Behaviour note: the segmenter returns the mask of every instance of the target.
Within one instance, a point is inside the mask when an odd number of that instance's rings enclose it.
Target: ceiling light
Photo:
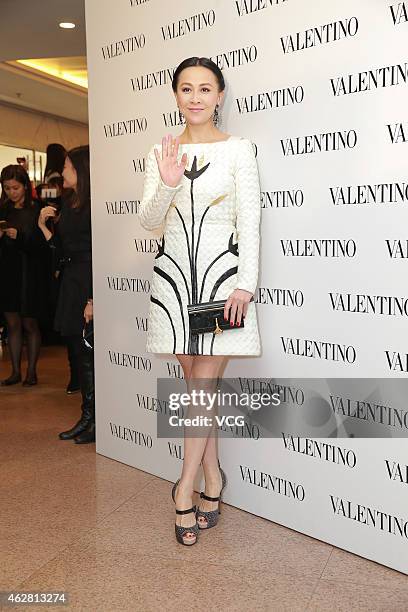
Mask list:
[[[61,22],[60,24],[59,22],[59,27],[65,29],[72,29],[76,27],[76,25],[74,23],[70,22]]]
[[[37,71],[42,72],[57,78],[65,80],[85,88],[88,87],[87,79],[86,58],[76,57],[68,57],[66,58],[51,58],[39,59],[17,60],[17,63],[28,67]]]

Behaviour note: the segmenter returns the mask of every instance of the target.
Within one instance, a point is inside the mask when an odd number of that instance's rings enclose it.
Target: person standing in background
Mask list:
[[[90,323],[93,318],[92,285],[92,259],[89,151],[89,146],[80,146],[67,153],[63,170],[64,188],[71,190],[64,197],[56,233],[53,235],[46,222],[58,214],[54,206],[47,206],[42,209],[37,223],[50,247],[60,252],[64,268],[61,283],[55,320],[55,327],[66,339],[67,343],[75,354],[79,365],[79,372],[82,397],[82,413],[78,422],[70,429],[59,434],[61,440],[75,439],[76,444],[95,442],[95,410],[93,352],[86,349],[84,345],[83,334],[85,323]]]
[[[41,346],[41,338],[38,321],[46,313],[46,259],[48,254],[44,247],[42,238],[37,226],[39,211],[39,204],[33,201],[29,176],[21,165],[9,165],[2,169],[0,180],[2,191],[0,199],[0,309],[4,314],[7,323],[9,348],[12,366],[12,374],[0,383],[3,387],[21,383],[21,360],[24,330],[26,335],[28,364],[27,374],[22,386],[33,386],[37,384],[36,368]]]
[[[37,186],[37,193],[43,207],[49,205],[55,208],[57,214],[53,219],[53,224],[50,228],[51,232],[58,231],[57,226],[59,220],[64,192],[63,185],[64,180],[61,173],[56,172],[47,175],[48,182]],[[59,257],[60,253],[54,248],[52,251],[53,256],[51,263],[49,297],[50,301],[50,305],[49,309],[52,314],[52,319],[54,318],[59,291],[63,273],[63,267]],[[67,347],[68,359],[70,370],[70,377],[66,389],[66,393],[70,395],[80,391],[79,374],[79,365],[76,352],[71,342],[68,342]],[[46,194],[52,193],[53,196],[43,197],[44,192]],[[64,149],[64,160],[66,153]]]

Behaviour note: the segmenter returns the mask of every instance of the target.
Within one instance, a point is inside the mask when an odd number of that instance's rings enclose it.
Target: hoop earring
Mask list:
[[[215,109],[213,115],[213,122],[215,126],[217,126],[219,122],[220,118],[218,109],[219,107],[218,103],[215,107]]]

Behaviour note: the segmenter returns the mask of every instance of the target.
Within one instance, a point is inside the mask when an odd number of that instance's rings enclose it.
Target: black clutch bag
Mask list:
[[[187,305],[190,328],[191,332],[196,334],[207,333],[219,334],[226,330],[242,329],[244,326],[244,319],[242,316],[240,326],[236,326],[236,320],[234,326],[230,326],[230,320],[224,320],[224,308],[227,300],[221,300],[191,305]]]

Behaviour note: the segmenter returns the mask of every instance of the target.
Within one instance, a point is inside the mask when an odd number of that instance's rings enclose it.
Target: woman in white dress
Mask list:
[[[176,69],[172,85],[179,110],[185,121],[185,129],[179,137],[165,136],[160,144],[152,147],[147,158],[143,196],[140,208],[140,222],[145,229],[154,230],[164,224],[163,239],[155,260],[152,282],[146,350],[150,353],[174,353],[182,366],[187,386],[191,391],[199,378],[209,381],[217,381],[225,366],[229,355],[257,356],[261,353],[255,306],[253,300],[258,274],[260,205],[260,191],[257,165],[251,142],[244,138],[229,136],[218,129],[218,109],[223,100],[225,85],[221,70],[210,59],[193,57],[185,60]],[[214,526],[218,521],[220,498],[227,479],[218,462],[216,427],[201,429],[202,437],[190,437],[185,430],[183,471],[173,490],[173,498],[176,504],[176,538],[181,544],[190,545],[197,541],[199,530]],[[225,300],[222,325],[230,325],[221,333],[194,333],[190,328],[188,306]],[[205,492],[201,493],[198,511],[193,505],[194,481],[201,462],[205,479]]]

